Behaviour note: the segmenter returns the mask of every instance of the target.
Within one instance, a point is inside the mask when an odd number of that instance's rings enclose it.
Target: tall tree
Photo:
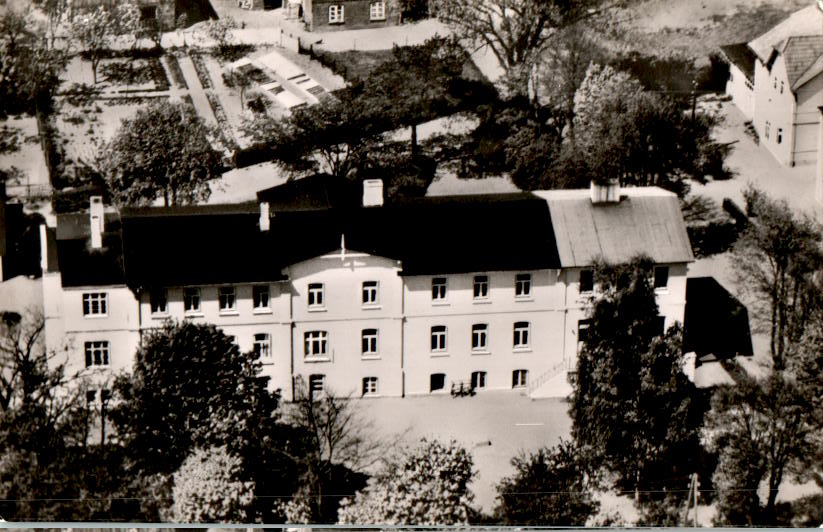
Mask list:
[[[68,476],[65,460],[69,445],[76,444],[82,431],[74,424],[76,414],[82,409],[77,388],[69,385],[71,380],[65,373],[65,366],[56,354],[46,352],[43,342],[44,321],[41,315],[21,315],[10,312],[0,313],[0,450],[0,511],[5,518],[24,521],[57,519],[66,515],[66,508],[61,500],[75,497],[74,485]]]
[[[473,477],[472,458],[466,450],[453,441],[447,444],[436,441],[423,439],[417,446],[387,460],[372,479],[368,487],[356,494],[354,498],[344,501],[339,512],[339,523],[346,524],[431,525],[466,525],[473,511],[471,506],[473,498],[469,485]]]
[[[582,451],[573,442],[561,441],[556,447],[540,449],[527,455],[522,453],[511,460],[516,473],[501,480],[496,487],[498,504],[494,513],[497,522],[507,526],[584,526],[589,518],[597,512],[600,503],[593,498],[593,490],[597,485],[597,474],[591,470],[591,463],[581,455]]]
[[[699,434],[702,426],[704,409],[694,386],[683,372],[682,329],[678,323],[663,332],[651,279],[652,265],[647,259],[637,259],[628,264],[617,266],[599,266],[596,271],[597,293],[589,312],[590,326],[578,360],[577,375],[570,412],[574,439],[608,470],[614,472],[621,488],[634,490],[637,499],[641,493],[684,487],[695,468],[700,447]]]
[[[421,45],[394,47],[392,58],[371,71],[363,82],[363,95],[368,101],[373,113],[386,117],[394,124],[410,128],[412,158],[417,154],[417,124],[458,110],[476,98],[490,98],[489,92],[478,94],[483,84],[463,78],[464,68],[471,59],[455,39],[439,37],[429,39]]]
[[[811,317],[821,310],[821,286],[816,275],[823,267],[823,255],[820,249],[822,228],[807,215],[794,213],[785,201],[773,199],[751,185],[744,193],[750,222],[733,249],[737,286],[752,307],[752,318],[758,329],[770,331],[770,349],[774,367],[779,370],[785,367],[787,351],[790,345],[800,339]]]
[[[51,110],[53,98],[60,83],[59,77],[66,65],[67,55],[64,50],[50,49],[33,29],[36,25],[29,13],[6,9],[0,16],[0,118],[23,113],[34,114],[37,109],[47,112]]]
[[[104,147],[99,160],[99,168],[115,201],[129,205],[151,204],[157,197],[162,197],[165,205],[193,204],[207,199],[210,194],[209,181],[221,173],[221,154],[211,145],[216,136],[212,129],[206,126],[190,105],[165,101],[139,109],[134,117],[122,120],[120,127],[112,140]]]
[[[390,129],[382,118],[373,114],[359,91],[345,89],[336,93],[334,98],[329,98],[316,105],[297,109],[285,120],[277,119],[267,115],[259,116],[245,123],[244,133],[255,142],[269,149],[273,157],[281,167],[292,173],[326,172],[339,177],[353,177],[357,169],[363,166],[368,159],[369,151],[383,139],[383,132]]]
[[[810,412],[811,405],[801,389],[780,371],[773,371],[760,382],[744,375],[734,386],[721,386],[712,398],[712,408],[709,419],[709,433],[713,435],[713,446],[719,450],[720,458],[714,477],[714,483],[718,493],[718,522],[729,525],[776,525],[776,503],[781,483],[791,473],[798,473],[805,457],[813,455],[820,426],[816,426]],[[757,491],[764,481],[768,490],[765,505],[761,501]]]
[[[586,176],[598,176],[603,179],[618,178],[624,184],[642,186],[657,185],[682,194],[687,191],[683,178],[687,176],[702,180],[703,169],[695,162],[700,161],[701,143],[712,142],[708,134],[711,124],[710,118],[700,116],[693,121],[670,100],[662,96],[644,91],[639,82],[623,72],[593,64],[589,68],[583,81],[575,94],[572,125],[575,136],[565,138],[564,151],[567,167]]]
[[[596,14],[603,0],[437,0],[432,2],[431,9],[440,20],[452,27],[458,37],[471,43],[475,46],[488,46],[505,72],[505,80],[515,94],[528,94],[529,84],[536,59],[545,48],[553,31],[571,25]]]
[[[341,498],[334,494],[361,487],[358,473],[378,460],[380,453],[385,446],[383,441],[375,435],[371,425],[357,409],[357,405],[351,398],[336,396],[332,390],[327,389],[321,394],[311,394],[302,379],[297,377],[295,385],[295,399],[284,416],[286,422],[296,429],[296,441],[292,448],[281,450],[297,465],[300,472],[300,487],[292,499],[283,509],[289,522],[334,523]]]
[[[145,336],[137,352],[132,373],[118,377],[115,383],[117,402],[110,415],[120,437],[128,449],[137,470],[146,473],[171,473],[177,470],[194,447],[226,446],[230,451],[244,458],[255,456],[263,442],[274,435],[278,397],[267,390],[268,377],[262,376],[259,356],[254,353],[242,353],[232,339],[212,325],[170,322]]]

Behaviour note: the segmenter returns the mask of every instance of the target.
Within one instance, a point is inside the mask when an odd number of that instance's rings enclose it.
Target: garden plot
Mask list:
[[[63,92],[72,91],[79,87],[92,88],[104,95],[112,95],[164,91],[169,90],[169,82],[159,57],[149,57],[133,59],[127,58],[115,58],[102,60],[98,66],[97,79],[99,83],[95,84],[90,62],[76,55],[69,62],[63,77],[64,82],[61,88]]]

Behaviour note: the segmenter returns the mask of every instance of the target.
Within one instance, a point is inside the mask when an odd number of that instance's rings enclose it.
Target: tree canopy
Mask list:
[[[473,495],[468,488],[473,476],[473,462],[468,452],[454,441],[446,444],[433,440],[424,439],[416,446],[388,459],[371,480],[369,486],[356,494],[354,498],[343,502],[339,514],[339,524],[432,525],[468,525]]]
[[[528,454],[522,453],[511,460],[516,474],[504,478],[496,485],[498,505],[494,512],[497,522],[507,526],[584,526],[588,519],[599,509],[599,502],[594,499],[592,491],[597,486],[597,474],[591,470],[591,464],[581,456],[582,451],[573,442],[561,441],[558,445]]]
[[[114,200],[119,203],[129,205],[149,205],[159,197],[163,198],[165,205],[193,204],[207,199],[210,194],[209,181],[221,174],[221,155],[212,145],[213,133],[189,105],[164,101],[139,109],[134,117],[123,120],[113,139],[103,147],[99,161],[99,168]]]
[[[271,439],[279,397],[267,390],[268,377],[262,376],[259,356],[254,353],[242,353],[234,341],[213,325],[199,325],[187,321],[180,323],[169,322],[146,336],[136,354],[132,372],[117,379],[114,388],[120,400],[111,413],[119,436],[129,450],[130,457],[141,472],[170,474],[176,470],[195,447],[225,446],[232,452],[245,458],[253,455],[265,441]]]
[[[661,489],[685,489],[690,474],[694,472],[700,447],[699,436],[705,410],[693,385],[683,372],[682,329],[678,323],[663,331],[651,278],[653,265],[646,259],[639,258],[626,265],[614,266],[600,265],[596,271],[596,295],[588,313],[590,322],[586,338],[578,358],[577,374],[570,411],[573,437],[578,445],[592,453],[593,459],[617,476],[619,486],[641,493]]]
[[[770,349],[775,369],[784,369],[789,346],[800,340],[810,319],[822,310],[821,301],[822,289],[819,273],[823,267],[823,253],[820,248],[822,228],[808,216],[794,213],[785,201],[772,199],[756,188],[749,187],[744,193],[750,220],[745,230],[733,248],[737,286],[752,308],[752,316],[755,326],[762,331],[769,331]]]

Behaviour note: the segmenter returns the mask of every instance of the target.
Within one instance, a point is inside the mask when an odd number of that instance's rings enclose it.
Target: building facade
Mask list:
[[[816,3],[793,14],[763,34],[749,42],[721,47],[721,53],[730,63],[730,78],[727,84],[727,92],[746,117],[751,120],[762,144],[782,165],[815,164],[818,159],[818,134],[821,114],[819,108],[823,103],[823,13]]]
[[[289,206],[280,190],[274,211],[270,203],[182,208],[152,208],[103,213],[101,203],[93,203],[89,214],[59,216],[56,229],[44,228],[44,288],[47,348],[66,353],[70,371],[88,375],[103,388],[112,374],[130,367],[142,335],[172,319],[216,324],[246,352],[258,352],[271,385],[291,400],[298,377],[314,392],[327,388],[341,394],[370,397],[444,393],[459,385],[477,390],[515,390],[523,393],[562,394],[567,372],[574,370],[581,339],[585,337],[587,306],[596,294],[592,267],[597,260],[618,263],[643,254],[655,262],[654,278],[662,327],[684,321],[686,265],[693,260],[676,195],[656,188],[626,189],[613,200],[600,201],[588,190],[430,198],[383,206],[379,182],[365,189],[364,206],[339,205],[321,208],[310,198],[304,206]]]
[[[401,14],[397,0],[302,0],[301,11],[303,20],[308,31],[333,31],[349,29],[360,29],[376,27],[383,27],[400,23]]]

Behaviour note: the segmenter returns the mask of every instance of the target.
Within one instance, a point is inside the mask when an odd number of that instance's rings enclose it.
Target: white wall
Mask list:
[[[794,128],[795,98],[787,81],[784,59],[778,55],[770,71],[758,60],[755,64],[755,114],[754,125],[760,139],[760,144],[766,148],[781,164],[789,166],[793,164],[792,153]],[[782,128],[782,140],[778,143],[778,133]],[[783,89],[781,94],[781,82]]]
[[[818,139],[821,114],[819,109],[823,104],[823,74],[820,74],[798,89],[797,96],[794,154],[793,154],[796,164],[816,164],[818,156]]]
[[[753,120],[754,114],[754,85],[750,84],[743,72],[734,64],[730,64],[730,77],[726,85],[726,93],[731,97],[734,104],[736,105],[747,120]]]

